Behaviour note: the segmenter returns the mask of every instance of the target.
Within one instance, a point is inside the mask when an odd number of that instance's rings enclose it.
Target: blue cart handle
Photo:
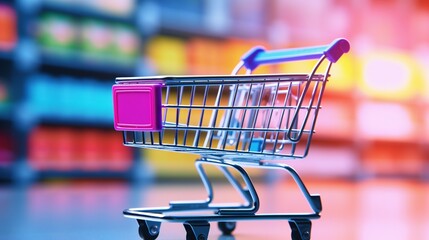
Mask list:
[[[267,51],[262,47],[254,47],[249,51],[241,58],[245,67],[250,70],[253,70],[262,64],[270,64],[291,61],[318,59],[324,56],[330,61],[334,63],[345,53],[349,52],[350,48],[350,43],[345,39],[342,38],[334,40],[330,45],[319,46],[300,48],[285,49],[279,50]]]

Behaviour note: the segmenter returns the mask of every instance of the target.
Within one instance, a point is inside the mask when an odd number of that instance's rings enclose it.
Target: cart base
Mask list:
[[[125,217],[136,219],[139,225],[139,233],[141,238],[145,240],[152,240],[158,237],[160,230],[161,222],[174,222],[183,224],[187,234],[186,240],[203,240],[207,239],[210,227],[210,222],[218,222],[218,226],[222,233],[226,235],[231,234],[234,230],[238,221],[282,220],[287,220],[291,228],[291,235],[293,240],[309,240],[311,233],[311,220],[320,218],[320,213],[322,209],[321,199],[319,195],[311,195],[294,169],[286,165],[265,163],[256,166],[260,168],[284,170],[292,176],[309,204],[313,212],[309,213],[258,213],[260,204],[258,195],[254,186],[246,170],[238,164],[235,163],[203,158],[196,161],[195,164],[197,170],[206,189],[208,196],[206,200],[198,201],[170,202],[170,206],[166,207],[150,208],[134,208],[126,209],[123,213]],[[213,165],[219,168],[229,182],[242,197],[244,201],[244,204],[213,204],[214,195],[211,183],[204,169],[203,165]],[[244,187],[240,182],[229,169],[236,170],[243,179]]]
[[[210,222],[218,222],[218,227],[224,235],[230,235],[235,230],[236,222],[241,221],[281,220],[287,220],[291,228],[291,240],[309,240],[311,236],[311,220],[320,218],[320,215],[315,213],[311,214],[300,213],[292,214],[241,214],[221,215],[214,213],[210,213],[202,210],[189,212],[177,211],[173,211],[169,208],[134,208],[123,211],[125,217],[136,219],[139,225],[139,234],[142,239],[147,240],[153,240],[158,237],[160,230],[161,223],[166,222],[183,223],[187,234],[186,240],[204,240],[208,239],[208,235],[210,228]]]

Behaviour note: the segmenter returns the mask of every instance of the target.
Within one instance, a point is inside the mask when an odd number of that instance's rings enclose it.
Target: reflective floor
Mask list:
[[[189,182],[167,182],[145,185],[133,185],[115,182],[51,182],[22,187],[16,187],[9,185],[0,185],[0,239],[11,240],[36,239],[77,239],[81,240],[88,239],[139,239],[136,220],[122,217],[122,210],[129,207],[143,207],[166,206],[170,200],[205,199],[205,192],[200,184]],[[305,180],[310,193],[321,193],[323,208],[321,219],[313,221],[312,239],[351,240],[387,239],[391,240],[418,239],[429,239],[429,183],[409,180],[371,180],[353,181],[331,180]],[[291,179],[280,179],[269,183],[259,182],[255,185],[261,198],[261,212],[308,212],[309,207]],[[209,238],[229,240],[237,239],[290,239],[290,230],[287,221],[251,221],[247,222],[239,222],[233,236],[221,236],[216,224],[212,223]],[[185,230],[181,224],[173,223],[162,223],[159,239],[185,239]],[[233,188],[222,183],[215,185],[215,200],[222,202],[228,202],[241,200]]]

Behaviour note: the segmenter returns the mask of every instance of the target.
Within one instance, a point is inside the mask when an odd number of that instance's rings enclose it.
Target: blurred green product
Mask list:
[[[81,27],[81,38],[80,49],[85,59],[90,60],[99,61],[103,61],[110,60],[114,58],[111,53],[111,49],[114,47],[113,42],[114,34],[111,27],[103,22],[95,20],[89,19],[83,21]]]
[[[112,26],[113,38],[113,46],[110,50],[110,54],[112,55],[112,60],[116,61],[123,65],[129,65],[134,63],[139,53],[139,39],[136,30],[129,26],[124,24],[117,24]]]
[[[5,113],[7,114],[7,113],[10,108],[9,95],[9,91],[8,87],[4,81],[0,77],[0,116]]]
[[[45,13],[41,15],[39,20],[38,27],[37,41],[38,41],[43,51],[51,54],[60,55],[70,55],[76,52],[77,47],[78,43],[78,28],[76,22],[73,18],[66,15],[54,13]]]

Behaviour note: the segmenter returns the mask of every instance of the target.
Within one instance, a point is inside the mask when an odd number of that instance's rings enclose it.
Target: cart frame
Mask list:
[[[346,39],[337,39],[329,45],[305,48],[267,51],[260,47],[256,47],[244,55],[231,76],[194,76],[118,78],[113,88],[113,94],[115,113],[115,129],[123,132],[123,141],[126,146],[195,153],[202,157],[195,161],[195,166],[207,192],[207,199],[198,201],[170,202],[169,207],[149,208],[132,208],[124,210],[123,216],[136,219],[139,225],[139,234],[142,239],[155,239],[159,236],[161,222],[183,222],[187,235],[186,239],[207,239],[211,222],[218,222],[219,229],[225,234],[231,234],[235,227],[237,221],[264,220],[286,220],[290,223],[292,240],[308,240],[311,235],[311,220],[320,218],[322,208],[321,197],[316,194],[310,194],[296,171],[291,167],[276,160],[304,158],[308,153],[321,101],[332,64],[338,61],[340,57],[351,49]],[[284,170],[291,175],[310,206],[312,213],[258,213],[260,203],[258,195],[249,175],[244,167]],[[213,204],[214,194],[211,182],[204,168],[207,164],[218,168],[243,199],[243,203],[235,204]],[[310,74],[292,74],[250,75],[258,65],[311,59],[319,59]],[[316,72],[326,58],[329,62],[323,75]],[[213,103],[207,103],[209,91],[214,88],[216,97]],[[197,104],[196,95],[200,86],[204,89],[203,99]],[[201,117],[198,123],[192,124],[190,119],[196,111]],[[230,168],[238,172],[244,185],[231,173]],[[246,75],[237,75],[241,68],[247,68]],[[144,108],[139,116],[134,111],[136,107]],[[210,119],[204,121],[204,112],[209,112]],[[184,100],[186,90],[190,100]],[[223,100],[227,94],[228,102]],[[169,142],[169,135],[173,140]],[[176,89],[175,93],[170,89]]]

